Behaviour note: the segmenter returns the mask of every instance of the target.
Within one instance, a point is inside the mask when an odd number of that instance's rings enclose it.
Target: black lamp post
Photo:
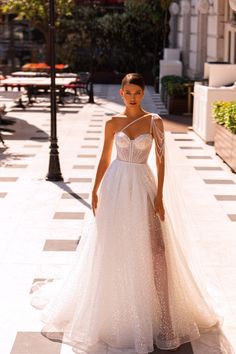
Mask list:
[[[49,181],[63,181],[63,178],[60,169],[59,155],[57,141],[57,121],[56,116],[57,110],[56,101],[55,72],[55,7],[54,0],[49,0],[49,28],[50,50],[51,84],[50,94],[51,102],[51,123],[50,150],[49,169],[46,178]]]

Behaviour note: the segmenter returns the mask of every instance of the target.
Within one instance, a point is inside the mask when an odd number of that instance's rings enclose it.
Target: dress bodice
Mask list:
[[[134,139],[130,139],[123,131],[120,131],[115,134],[115,140],[117,152],[117,159],[120,160],[132,163],[137,163],[142,164],[146,163],[151,149],[152,143],[153,138],[151,133],[147,133],[141,134]]]

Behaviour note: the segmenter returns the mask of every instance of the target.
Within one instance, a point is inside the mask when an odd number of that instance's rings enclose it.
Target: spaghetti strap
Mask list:
[[[136,119],[128,124],[119,131],[121,131],[125,130],[125,129],[134,123],[143,118],[151,114],[149,113],[147,114],[146,114]]]

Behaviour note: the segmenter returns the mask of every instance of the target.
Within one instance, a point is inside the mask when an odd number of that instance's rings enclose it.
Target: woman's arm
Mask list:
[[[95,210],[97,207],[98,198],[97,196],[97,192],[103,177],[110,163],[111,159],[112,151],[114,136],[114,132],[113,128],[112,119],[108,121],[107,120],[105,127],[105,135],[103,148],[100,160],[97,169],[94,185],[92,192],[92,206],[94,216],[95,214]]]
[[[165,176],[165,167],[164,146],[164,128],[162,119],[158,117],[158,118],[154,119],[153,126],[153,133],[155,144],[156,163],[157,169],[157,177],[158,181],[157,186],[157,194],[154,203],[156,213],[158,213],[162,221],[164,218],[163,196],[164,174]]]

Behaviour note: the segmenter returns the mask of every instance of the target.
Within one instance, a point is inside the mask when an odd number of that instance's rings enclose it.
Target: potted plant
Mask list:
[[[216,154],[220,156],[229,166],[233,172],[236,172],[236,101],[231,101],[227,102],[223,101],[216,101],[213,105],[213,117],[216,122],[215,137],[215,148]]]
[[[170,75],[162,77],[161,85],[161,98],[167,108],[169,113],[176,114],[180,114],[184,113],[188,111],[188,89],[187,85],[192,83],[190,79],[183,76]]]

